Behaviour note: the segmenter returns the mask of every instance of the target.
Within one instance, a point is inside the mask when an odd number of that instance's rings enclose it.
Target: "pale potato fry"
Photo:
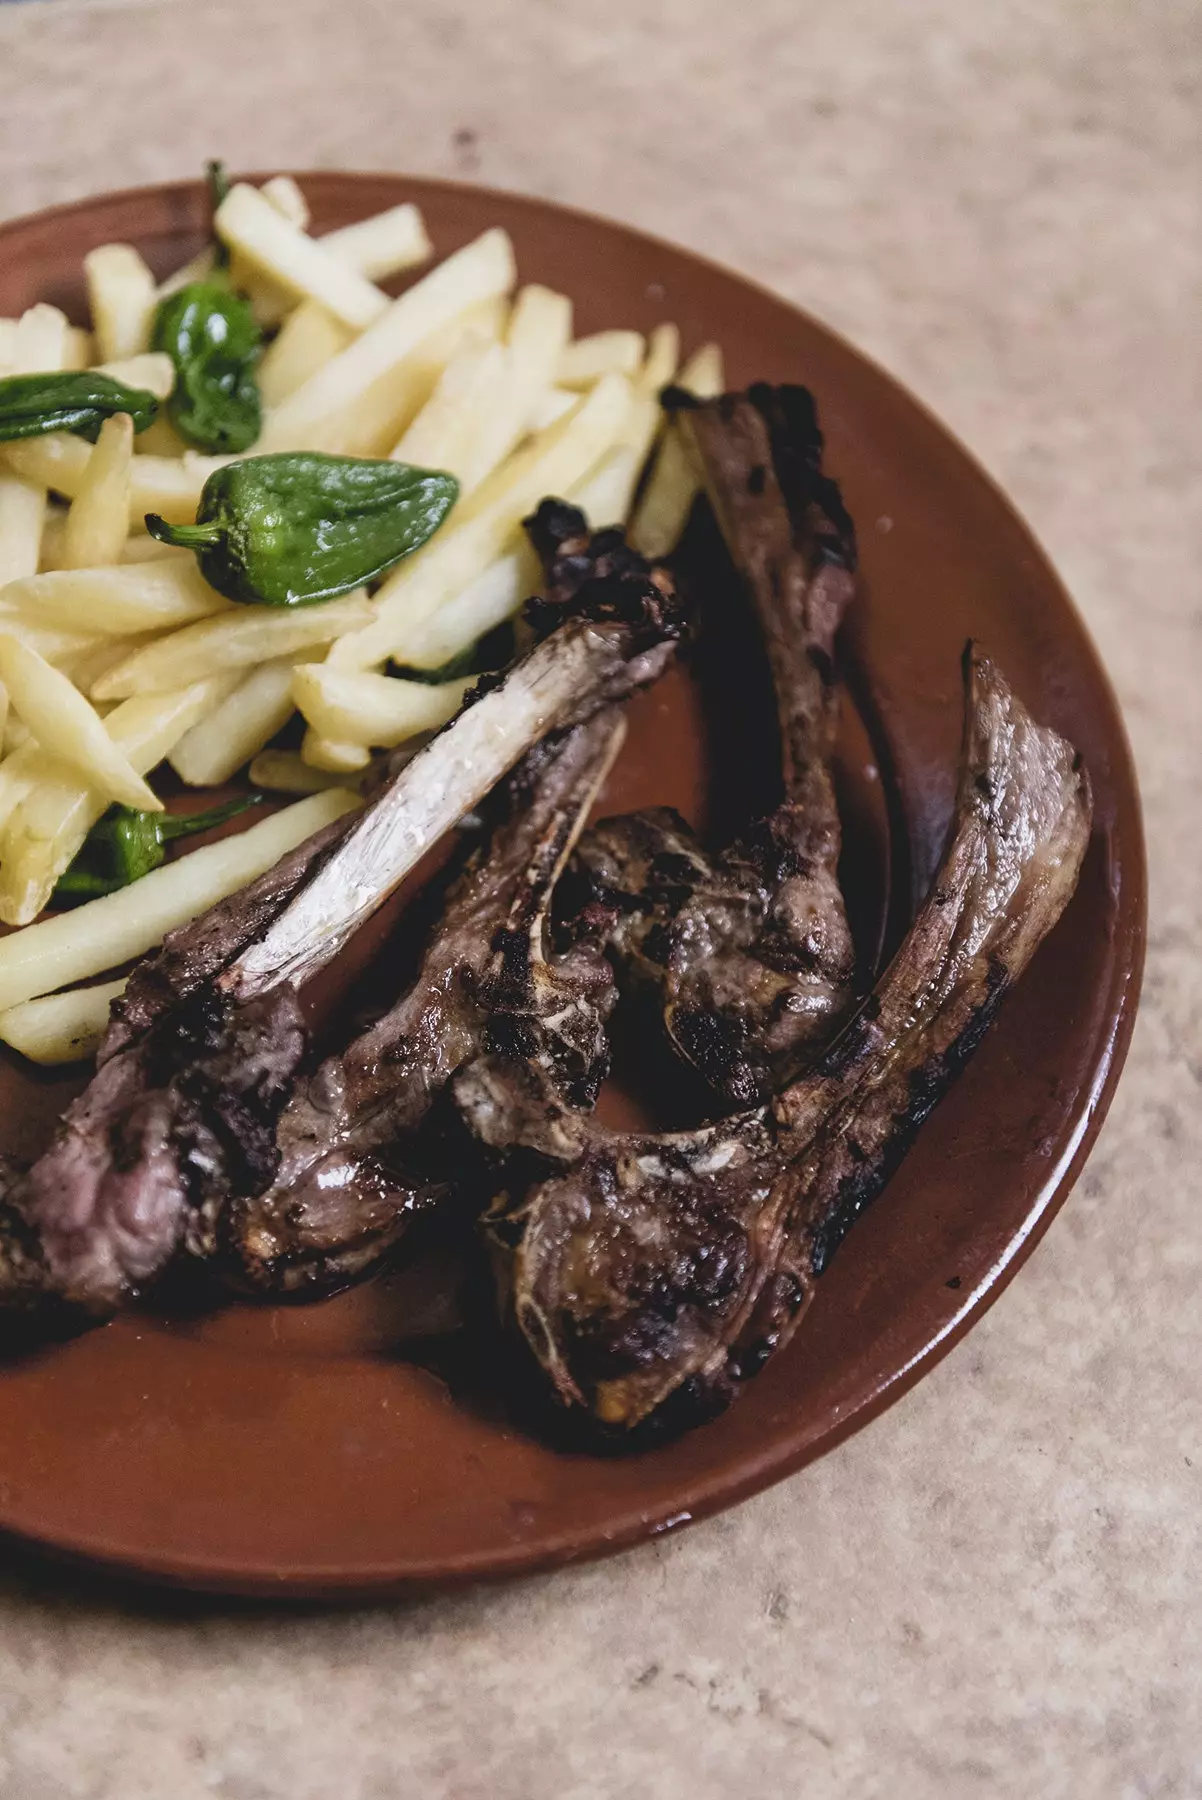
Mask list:
[[[679,542],[701,482],[677,430],[668,425],[631,528],[630,540],[642,554],[650,558],[667,555]],[[709,343],[698,350],[679,373],[678,384],[703,399],[721,394],[725,379],[720,347]]]
[[[387,295],[315,241],[288,223],[263,195],[247,183],[235,183],[214,216],[214,228],[224,242],[272,280],[300,297],[316,299],[352,329],[362,330],[378,319],[390,307]]]
[[[0,745],[4,742],[7,730],[10,712],[7,688],[0,681]]]
[[[511,375],[507,348],[501,344],[468,345],[447,363],[431,395],[392,451],[393,459],[425,468],[448,470],[459,478],[462,495],[471,490],[467,469],[475,462],[474,448],[486,419],[504,400]]]
[[[67,508],[58,502],[48,500],[45,508],[39,550],[38,572],[43,572],[62,568],[66,537]]]
[[[161,411],[145,430],[137,435],[137,451],[138,455],[159,458],[181,459],[188,449],[188,445],[178,432],[165,411]]]
[[[622,525],[628,515],[644,459],[638,447],[628,444],[618,444],[604,456],[570,497],[582,511],[594,531],[609,526]]]
[[[7,631],[34,649],[49,662],[69,673],[76,659],[106,642],[112,644],[115,640],[46,623],[14,612],[10,613],[0,605],[0,629]]]
[[[125,990],[126,978],[29,1000],[0,1013],[0,1038],[32,1062],[45,1066],[55,1066],[90,1058],[96,1053],[108,1027],[112,1000]]]
[[[376,622],[341,639],[330,660],[339,667],[370,668],[385,661],[412,633],[507,549],[521,521],[546,495],[567,490],[581,478],[623,431],[631,403],[629,382],[619,375],[604,376],[574,412],[510,457],[427,544],[385,580],[375,597]]]
[[[672,380],[678,367],[681,334],[675,324],[666,322],[655,326],[648,339],[646,359],[637,377],[636,385],[641,392],[657,400],[660,390]]]
[[[12,366],[18,321],[15,317],[0,317],[0,374],[10,373]]]
[[[86,440],[63,431],[3,445],[2,456],[9,469],[28,483],[51,489],[69,499],[76,497],[84,481],[92,447]]]
[[[356,787],[363,778],[362,773],[328,771],[309,765],[298,752],[267,748],[259,752],[250,762],[248,774],[251,785],[265,790],[299,795],[319,792],[341,785]]]
[[[325,363],[345,349],[353,339],[354,333],[316,301],[304,300],[290,313],[264,355],[258,370],[258,380],[264,405],[269,409],[278,407]]]
[[[141,649],[103,676],[94,686],[92,698],[102,700],[169,691],[211,673],[248,668],[263,661],[293,655],[309,647],[324,644],[371,621],[375,611],[361,590],[327,602],[297,608],[239,605],[161,637]]]
[[[95,360],[95,342],[91,332],[75,326],[68,325],[66,333],[61,366],[64,370],[81,371],[92,366]]]
[[[101,361],[107,363],[146,352],[157,299],[155,280],[140,253],[127,243],[102,245],[83,258],[97,350]]]
[[[104,421],[89,461],[86,479],[67,516],[61,559],[63,568],[76,570],[116,564],[130,529],[130,468],[134,438],[133,422],[128,414],[117,414]]]
[[[308,765],[323,772],[357,774],[366,769],[371,761],[370,753],[363,745],[346,743],[324,738],[310,727],[305,733],[301,752],[302,760]]]
[[[32,738],[0,766],[0,821],[8,821],[0,843],[0,919],[16,927],[30,923],[49,902],[55,883],[79,851],[90,828],[104,812],[107,802],[93,787],[76,781],[44,755]],[[143,774],[154,768],[196,722],[219,704],[237,680],[236,672],[201,680],[170,695],[142,696],[125,701],[105,717],[104,728],[135,769]]]
[[[513,248],[506,232],[494,228],[443,262],[398,299],[343,352],[326,363],[268,417],[259,447],[263,452],[303,448],[340,450],[356,436],[349,426],[355,413],[376,386],[403,387],[407,363],[430,337],[464,315],[470,308],[508,292],[514,280]],[[388,442],[395,442],[401,428],[397,426]]]
[[[501,556],[397,644],[393,654],[399,665],[437,670],[511,616],[541,584],[541,572],[532,548],[527,543]]]
[[[205,456],[188,450],[182,458],[135,454],[131,463],[131,511],[134,517],[142,518],[148,513],[155,513],[172,523],[193,523],[205,481],[211,473],[236,459],[228,456]]]
[[[457,713],[464,692],[475,683],[475,677],[436,685],[365,672],[332,668],[327,665],[305,665],[294,670],[292,690],[296,705],[313,728],[327,738],[387,749],[421,733],[438,729]]]
[[[98,365],[98,371],[129,387],[150,392],[160,400],[169,398],[175,386],[175,368],[171,357],[163,352],[146,352],[142,354]]]
[[[44,752],[68,767],[117,803],[149,811],[162,810],[162,802],[114,744],[98,714],[71,681],[16,636],[0,630],[0,679],[6,688],[12,708],[26,724]]]
[[[285,173],[271,177],[263,183],[259,191],[291,226],[301,232],[307,232],[310,221],[310,210],[305,196],[293,177]]]
[[[556,363],[571,334],[572,308],[567,297],[535,284],[520,290],[511,315],[506,347],[506,381],[500,397],[481,412],[460,474],[465,493],[471,493],[495,469],[529,431],[539,402],[552,384]]]
[[[360,803],[356,794],[336,789],[300,801],[237,834],[201,848],[144,876],[130,887],[42,921],[0,940],[0,1009],[4,1009],[99,974],[158,946],[168,931],[178,928],[260,875],[317,830]]]
[[[367,279],[379,282],[417,266],[429,258],[433,248],[419,209],[411,203],[404,203],[358,222],[326,233],[318,240],[326,251],[344,261]]]
[[[329,438],[321,447],[332,453],[383,458],[429,398],[447,363],[464,348],[498,342],[508,310],[505,299],[498,297],[475,305],[430,336],[390,374],[380,379],[363,395],[356,406],[331,425]]]
[[[530,425],[532,431],[542,431],[564,416],[579,401],[579,394],[566,388],[551,385],[542,395],[534,410]]]
[[[79,633],[123,635],[156,629],[171,630],[231,609],[228,601],[205,583],[193,558],[161,556],[142,563],[48,572],[10,583],[0,591],[0,610],[7,628],[15,614],[18,623],[49,624]],[[177,686],[201,677],[185,671],[183,681],[171,684]]]
[[[0,476],[0,587],[13,580],[36,573],[40,558],[42,534],[46,515],[47,493],[45,484],[17,473]],[[56,308],[40,304],[28,309],[16,323],[13,341],[12,370],[13,374],[56,371],[63,366],[68,328],[65,316]]]
[[[36,303],[25,311],[16,323],[12,353],[12,373],[35,373],[60,371],[67,366],[72,331],[62,311],[46,303]]]
[[[645,348],[643,334],[632,330],[613,329],[599,332],[576,340],[563,347],[557,360],[554,379],[558,385],[576,389],[591,386],[606,373],[635,374],[643,360]]]
[[[264,746],[289,720],[295,707],[292,698],[293,661],[288,658],[262,664],[245,676],[227,697],[181,739],[168,759],[182,781],[192,786],[221,785]]]

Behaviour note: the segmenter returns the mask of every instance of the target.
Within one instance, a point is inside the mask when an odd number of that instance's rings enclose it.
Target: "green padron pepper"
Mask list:
[[[197,448],[216,453],[242,453],[256,441],[262,424],[261,398],[255,373],[263,338],[249,301],[231,291],[222,280],[192,282],[161,301],[151,334],[151,349],[169,354],[177,371],[174,388],[167,405],[168,415],[182,438]]]
[[[161,865],[166,860],[166,845],[174,840],[215,828],[248,808],[261,803],[262,795],[242,797],[210,810],[182,816],[147,812],[120,806],[112,807],[92,829],[79,853],[57,883],[54,894],[55,901],[71,903],[117,892]]]
[[[95,441],[105,420],[123,412],[132,418],[135,432],[144,431],[155,419],[160,402],[148,391],[133,388],[96,371],[17,374],[0,379],[0,442],[31,438],[60,430]]]
[[[439,528],[458,496],[458,481],[450,474],[428,471],[397,462],[298,452],[247,458],[216,470],[204,484],[195,525],[171,525],[157,515],[146,515],[146,527],[158,541],[194,549],[205,580],[234,601],[282,606],[304,605],[327,600],[369,582],[422,545]]]

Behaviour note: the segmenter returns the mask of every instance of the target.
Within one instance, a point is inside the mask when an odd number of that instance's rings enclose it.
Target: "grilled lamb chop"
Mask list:
[[[853,592],[855,534],[835,482],[821,471],[822,441],[811,396],[804,388],[759,386],[703,404],[680,392],[667,397],[702,469],[718,520],[761,627],[776,692],[783,754],[785,801],[737,842],[711,859],[679,815],[662,808],[600,823],[583,841],[575,864],[586,895],[618,908],[614,950],[631,975],[656,988],[670,1039],[728,1105],[751,1105],[798,1072],[846,1015],[851,1005],[854,952],[837,877],[841,838],[830,767],[838,718],[833,673],[834,637]]]
[[[1087,776],[1068,742],[1032,721],[991,662],[973,653],[966,659],[966,731],[957,799],[948,846],[930,892],[896,958],[862,1008],[807,1076],[786,1087],[774,1102],[696,1131],[672,1135],[612,1134],[556,1105],[531,1079],[498,1064],[477,1063],[455,1083],[461,1112],[479,1139],[501,1155],[503,1191],[489,1220],[515,1322],[561,1400],[609,1428],[629,1429],[647,1420],[681,1425],[722,1407],[791,1335],[842,1235],[895,1169],[919,1126],[977,1046],[1005,994],[1062,912],[1074,890],[1089,834],[1091,806]]]
[[[204,1249],[222,1207],[262,1192],[278,1173],[276,1128],[307,1046],[296,992],[384,902],[432,844],[475,804],[547,733],[567,729],[657,677],[670,658],[681,631],[681,611],[667,573],[639,563],[610,568],[614,547],[608,539],[569,598],[550,597],[537,611],[545,636],[504,675],[484,677],[458,716],[410,761],[335,840],[301,849],[284,867],[172,939],[138,978],[101,1054],[95,1078],[67,1111],[48,1150],[25,1174],[9,1180],[0,1211],[0,1296],[14,1306],[56,1299],[101,1316],[154,1276],[186,1241]]]
[[[398,1243],[416,1214],[443,1192],[415,1169],[409,1152],[434,1100],[454,1073],[482,1051],[521,1058],[541,1070],[552,1092],[569,1106],[592,1106],[609,1062],[604,1022],[616,997],[611,967],[602,950],[578,939],[563,955],[547,954],[547,912],[552,890],[625,733],[618,709],[607,709],[569,732],[535,747],[502,786],[502,817],[452,889],[412,986],[383,1017],[295,1089],[276,1126],[279,1168],[265,1192],[236,1200],[216,1215],[212,1240],[194,1247],[228,1272],[235,1285],[260,1294],[316,1294],[362,1274]]]

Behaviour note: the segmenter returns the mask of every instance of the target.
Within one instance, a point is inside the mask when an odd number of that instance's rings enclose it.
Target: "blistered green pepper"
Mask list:
[[[438,529],[458,496],[458,481],[450,474],[422,470],[403,463],[297,452],[247,458],[216,470],[204,484],[195,525],[171,525],[157,515],[146,515],[147,530],[161,542],[192,548],[207,582],[231,600],[281,606],[304,605],[333,598],[372,580],[419,547]]]
[[[255,372],[262,348],[262,334],[248,300],[231,292],[225,283],[216,280],[191,283],[164,299],[158,308],[151,335],[151,348],[170,355],[176,370],[175,386],[167,405],[168,415],[180,435],[192,446],[214,453],[239,453],[251,447],[260,433],[262,414],[261,399]]]
[[[54,899],[71,903],[119,891],[165,862],[168,842],[212,829],[262,801],[259,795],[240,798],[207,811],[181,816],[147,812],[120,806],[111,808],[90,832],[82,848],[56,885]]]
[[[131,415],[135,432],[144,431],[155,419],[160,403],[150,391],[131,388],[97,371],[17,374],[0,379],[0,441],[14,441],[58,431],[68,432],[95,442],[104,421],[121,412]]]

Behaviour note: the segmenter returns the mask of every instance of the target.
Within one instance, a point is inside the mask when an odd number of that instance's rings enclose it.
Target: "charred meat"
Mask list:
[[[514,1322],[562,1401],[619,1431],[652,1419],[681,1425],[722,1407],[791,1335],[843,1233],[889,1177],[917,1130],[978,1044],[1002,1000],[1072,896],[1088,839],[1091,807],[1087,778],[1069,743],[1033,722],[990,661],[973,653],[966,658],[966,727],[957,799],[948,845],[927,900],[875,991],[809,1074],[787,1086],[772,1103],[687,1134],[611,1134],[555,1105],[530,1077],[493,1063],[476,1064],[455,1083],[461,1111],[476,1136],[499,1155],[501,1193],[488,1221]]]
[[[835,635],[853,592],[855,534],[835,482],[822,470],[822,441],[811,396],[804,388],[759,386],[703,404],[676,394],[677,423],[700,466],[721,528],[761,628],[777,697],[786,799],[739,841],[711,858],[679,815],[662,809],[604,821],[586,837],[577,860],[587,895],[617,909],[614,951],[629,973],[657,990],[671,1041],[729,1106],[753,1104],[798,1072],[846,1015],[851,1005],[854,953],[837,875],[841,836],[830,767],[838,718],[833,680]]]
[[[412,986],[383,1017],[296,1087],[275,1129],[280,1164],[268,1188],[222,1209],[203,1252],[239,1286],[258,1293],[317,1293],[364,1273],[400,1240],[415,1215],[442,1196],[425,1171],[416,1171],[410,1152],[435,1098],[458,1069],[485,1052],[526,1062],[538,1070],[551,1093],[570,1107],[592,1106],[609,1062],[604,1024],[615,997],[611,966],[601,950],[580,939],[561,955],[548,949],[547,914],[551,892],[624,735],[620,712],[608,708],[586,723],[535,747],[502,786],[496,825],[451,891]]]
[[[8,1181],[0,1230],[0,1295],[14,1303],[57,1299],[101,1316],[154,1276],[180,1247],[211,1244],[222,1208],[268,1188],[280,1168],[276,1131],[307,1049],[296,992],[391,894],[428,848],[548,733],[569,730],[656,677],[672,656],[683,618],[669,576],[639,563],[601,566],[616,548],[608,537],[571,594],[550,594],[538,613],[539,641],[503,675],[484,678],[457,717],[423,748],[339,835],[299,851],[286,865],[172,938],[139,975],[104,1047],[95,1079],[67,1112],[49,1148],[30,1170]]]

